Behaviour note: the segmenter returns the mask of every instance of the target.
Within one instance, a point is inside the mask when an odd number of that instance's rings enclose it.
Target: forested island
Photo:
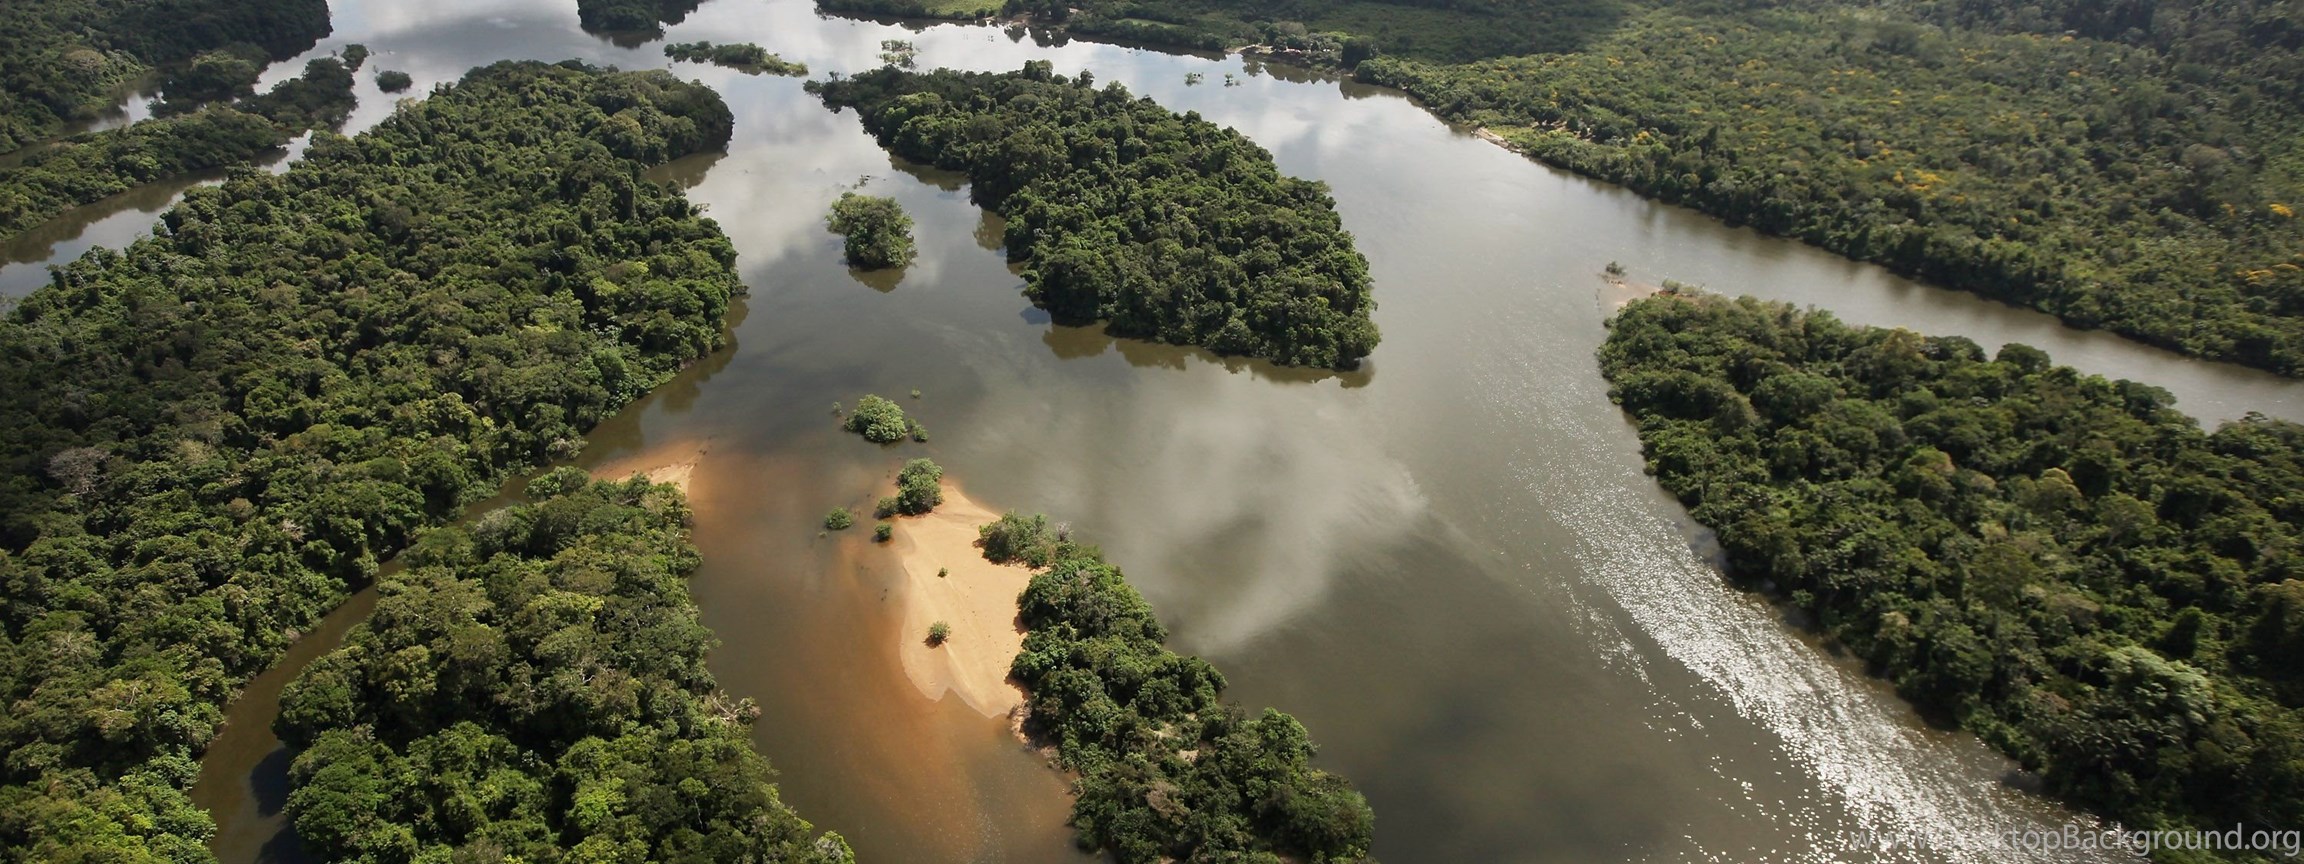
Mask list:
[[[2304,376],[2304,123],[2304,23],[2277,0],[2200,4],[1962,2],[1890,6],[1823,0],[1753,6],[1589,0],[1559,3],[1288,0],[1201,0],[1159,5],[1120,0],[1055,3],[1009,0],[1000,12],[1085,37],[1199,49],[1257,48],[1295,62],[1353,70],[1360,80],[1403,89],[1446,120],[1483,127],[1530,157],[1858,259],[2192,355]],[[826,10],[973,19],[978,4],[890,0],[819,0]]]
[[[2205,433],[2153,386],[2084,375],[2014,343],[1991,355],[1968,339],[1845,325],[1827,314],[1752,300],[1669,294],[1633,303],[1615,321],[1599,356],[1615,397],[1635,419],[1655,476],[1717,534],[1737,581],[1771,586],[1932,716],[1965,726],[2043,776],[2049,790],[2141,829],[2304,825],[2304,494],[2304,426],[2253,415]]]
[[[115,104],[125,88],[159,69],[183,70],[201,55],[240,45],[257,58],[286,59],[305,51],[330,32],[329,11],[324,0],[12,0],[0,18],[0,152],[12,151],[55,136],[67,121],[83,118]]]
[[[809,70],[805,64],[791,62],[752,43],[726,43],[716,45],[708,41],[667,44],[663,50],[666,57],[689,62],[707,62],[751,74],[769,74],[787,76],[806,76]]]
[[[1323,184],[1282,176],[1267,151],[1236,132],[1133,96],[1117,83],[1095,88],[1091,75],[1057,76],[1047,61],[1033,61],[1011,73],[913,72],[889,66],[830,82],[810,82],[830,107],[855,109],[878,142],[906,160],[967,173],[976,203],[1006,218],[1005,245],[1010,258],[1025,265],[1026,295],[1063,324],[1106,323],[1111,334],[1202,346],[1222,354],[1257,356],[1286,365],[1351,368],[1378,342],[1366,263],[1345,231]]]
[[[717,94],[662,72],[614,73],[575,64],[499,63],[396,113],[356,139],[317,133],[303,158],[282,176],[250,172],[187,194],[150,238],[78,259],[0,319],[0,621],[0,839],[13,860],[202,860],[210,820],[183,796],[227,698],[423,527],[444,521],[524,467],[578,451],[583,430],[724,341],[721,325],[737,283],[729,241],[674,189],[642,179],[644,167],[726,143],[733,119]]]
[[[843,238],[843,257],[851,267],[870,270],[905,266],[914,259],[916,252],[911,233],[913,221],[894,198],[862,195],[845,191],[834,203],[826,217],[827,228]]]
[[[1375,817],[1364,799],[1345,779],[1308,765],[1315,749],[1305,728],[1288,714],[1267,708],[1255,718],[1221,699],[1226,679],[1205,660],[1168,651],[1165,632],[1146,602],[1096,547],[1076,542],[1044,517],[1009,513],[980,529],[979,545],[988,560],[1025,565],[1037,571],[1017,603],[1026,636],[1011,672],[1030,694],[1025,733],[1056,747],[1058,764],[1078,774],[1071,820],[1084,846],[1109,852],[1124,864],[1170,861],[1362,861],[1368,856]]]
[[[469,526],[428,531],[402,555],[408,568],[382,580],[376,612],[340,648],[307,668],[286,693],[278,723],[282,740],[298,750],[287,807],[306,850],[323,860],[345,862],[449,861],[483,851],[507,861],[848,862],[854,857],[836,833],[819,837],[777,797],[766,762],[750,747],[749,724],[757,709],[719,693],[704,660],[712,642],[683,583],[700,561],[687,536],[688,509],[679,488],[642,480],[591,482],[581,469],[559,468],[529,483],[526,503],[490,512]]]
[[[704,0],[577,0],[576,4],[581,28],[587,31],[661,34],[663,24],[678,24]]]

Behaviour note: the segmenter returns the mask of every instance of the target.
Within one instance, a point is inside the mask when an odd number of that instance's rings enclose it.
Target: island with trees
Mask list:
[[[733,119],[717,93],[662,72],[614,73],[581,65],[522,62],[485,66],[351,139],[317,132],[304,157],[283,175],[250,172],[186,194],[153,235],[120,250],[94,249],[0,317],[0,637],[0,838],[0,846],[34,860],[200,860],[211,822],[183,794],[228,698],[423,528],[450,519],[524,467],[577,452],[586,429],[718,346],[737,279],[727,237],[676,189],[645,180],[644,168],[726,143]]]
[[[576,5],[581,28],[589,32],[662,34],[662,25],[680,23],[701,4],[704,0],[577,0]]]
[[[909,437],[922,441],[926,441],[926,431],[922,425],[907,416],[900,406],[893,401],[873,394],[867,394],[859,399],[854,409],[842,422],[843,428],[877,444],[892,444]]]
[[[296,753],[287,810],[305,849],[321,860],[345,862],[454,861],[481,848],[508,861],[849,862],[854,857],[836,833],[819,836],[779,799],[766,762],[751,746],[748,729],[758,709],[718,691],[704,660],[712,644],[683,581],[701,560],[687,536],[688,509],[679,488],[638,479],[592,482],[581,469],[559,468],[528,483],[528,502],[489,512],[468,526],[431,529],[402,554],[408,567],[381,580],[375,613],[288,687],[276,726]]]
[[[2252,415],[2205,432],[2152,386],[2083,375],[2022,344],[1988,353],[1968,339],[1845,325],[1829,314],[1748,299],[1670,293],[1633,303],[1615,319],[1600,356],[1614,396],[1635,420],[1655,477],[1716,532],[1734,579],[1772,587],[1931,716],[1969,728],[2043,777],[2048,790],[2139,829],[2304,825],[2304,592],[2304,425]]]
[[[979,529],[979,546],[987,560],[1028,566],[1036,571],[1016,604],[1027,635],[1010,671],[1029,693],[1026,733],[1055,747],[1057,764],[1078,774],[1071,820],[1084,846],[1109,852],[1124,864],[1216,860],[1353,862],[1368,858],[1375,817],[1364,799],[1345,779],[1310,766],[1315,749],[1305,728],[1290,715],[1269,708],[1254,716],[1221,699],[1226,679],[1208,662],[1168,650],[1165,631],[1146,602],[1097,548],[1076,542],[1044,516],[1008,513]]]
[[[0,239],[40,226],[72,207],[88,204],[142,185],[185,174],[243,166],[262,154],[277,152],[294,137],[314,129],[332,129],[341,125],[355,106],[352,74],[338,58],[324,57],[309,61],[303,76],[282,82],[265,94],[247,96],[231,106],[211,105],[194,113],[148,119],[125,127],[73,136],[26,155],[19,165],[0,169]]]
[[[708,41],[667,44],[662,51],[668,58],[690,62],[707,62],[755,75],[806,76],[808,71],[807,65],[788,61],[754,43],[733,43],[715,44]]]
[[[1281,175],[1268,152],[1239,133],[1190,115],[1177,115],[1114,84],[1096,88],[1090,75],[1056,76],[1047,61],[1034,61],[1011,73],[912,72],[890,66],[830,82],[810,82],[830,107],[856,109],[865,127],[885,147],[906,160],[967,173],[975,202],[1007,219],[1005,245],[1010,258],[1025,266],[1026,295],[1061,324],[1105,323],[1111,334],[1205,347],[1218,353],[1265,358],[1284,365],[1351,368],[1378,342],[1366,265],[1322,184]]]
[[[862,195],[854,192],[844,192],[833,204],[826,218],[828,229],[843,238],[843,257],[852,268],[876,270],[905,266],[915,258],[916,250],[912,235],[913,221],[894,198]]]

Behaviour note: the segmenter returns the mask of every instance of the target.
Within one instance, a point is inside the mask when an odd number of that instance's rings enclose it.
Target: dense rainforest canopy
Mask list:
[[[54,136],[67,120],[84,117],[117,102],[120,89],[157,68],[188,66],[197,55],[233,46],[246,46],[255,57],[284,59],[305,51],[331,31],[326,0],[10,0],[0,18],[0,152],[11,151]]]
[[[989,560],[1038,569],[1018,602],[1027,637],[1011,672],[1030,694],[1026,731],[1057,746],[1059,764],[1079,774],[1071,820],[1084,846],[1110,851],[1123,864],[1151,864],[1164,861],[1347,862],[1366,859],[1375,819],[1365,800],[1345,779],[1308,765],[1315,749],[1305,728],[1290,715],[1268,708],[1254,718],[1220,699],[1226,681],[1214,667],[1199,658],[1174,654],[1163,645],[1167,634],[1145,601],[1095,547],[1074,542],[1044,517],[1010,513],[980,529],[980,545]]]
[[[820,839],[778,799],[766,762],[751,748],[748,729],[757,709],[719,694],[704,661],[712,642],[683,583],[700,560],[686,536],[688,510],[679,489],[642,480],[590,482],[580,469],[560,468],[528,484],[529,502],[488,513],[469,527],[434,528],[402,555],[408,568],[381,579],[376,610],[339,649],[315,662],[286,690],[277,724],[282,740],[297,750],[287,808],[306,851],[331,862],[452,861],[834,862],[853,860],[837,834]]]
[[[1009,257],[1024,264],[1027,296],[1062,323],[1108,322],[1109,332],[1305,366],[1350,368],[1378,342],[1366,268],[1323,185],[1281,175],[1268,152],[1234,130],[1133,97],[1118,83],[1096,88],[1087,72],[1071,79],[1055,75],[1045,60],[1011,73],[911,72],[889,67],[815,86],[830,107],[854,107],[881,144],[906,160],[967,173],[976,203],[1007,218],[1005,241]]]
[[[423,526],[449,518],[516,469],[577,450],[583,430],[721,342],[724,313],[737,286],[730,244],[678,191],[642,179],[643,167],[726,143],[733,119],[716,93],[661,72],[613,73],[571,64],[506,63],[484,68],[351,140],[318,132],[302,160],[281,177],[245,171],[218,187],[195,189],[163,216],[157,234],[122,250],[94,249],[0,319],[0,701],[0,842],[6,860],[203,860],[208,821],[182,795],[225,700]]]
[[[2153,386],[2082,375],[2028,346],[2009,344],[1990,358],[1971,340],[1844,325],[1828,314],[1750,300],[1666,295],[1631,304],[1614,322],[1600,357],[1617,399],[1636,420],[1654,474],[1717,534],[1737,579],[1773,586],[1928,712],[1968,727],[2043,775],[2051,790],[2137,827],[2286,827],[2304,824],[2304,459],[2304,426],[2253,415],[2205,433]]]
[[[2075,0],[1921,0],[1887,5],[1834,0],[1733,4],[1705,0],[1186,0],[1178,2],[1009,0],[1002,9],[1078,35],[1195,48],[1267,45],[1303,62],[1355,69],[1361,80],[1402,88],[1448,120],[1486,127],[1534,158],[1895,270],[2198,356],[2304,376],[2304,111],[2304,11],[2285,0],[2090,2]],[[819,0],[828,10],[974,18],[982,4],[968,0]]]

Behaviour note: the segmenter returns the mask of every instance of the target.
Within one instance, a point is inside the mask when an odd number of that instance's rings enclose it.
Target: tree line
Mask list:
[[[1134,97],[1117,83],[1095,88],[1091,75],[1056,76],[1047,61],[1034,61],[1011,73],[909,72],[892,66],[811,86],[835,109],[853,107],[880,144],[907,160],[967,173],[975,202],[1007,219],[1005,243],[1009,257],[1025,265],[1026,296],[1064,324],[1106,323],[1110,333],[1269,359],[1285,365],[1351,368],[1378,342],[1366,267],[1323,184],[1282,176],[1267,151],[1230,129]]]
[[[489,512],[469,525],[427,531],[402,554],[406,569],[381,579],[376,610],[338,649],[315,662],[285,691],[276,728],[295,751],[287,809],[305,849],[322,861],[384,863],[457,860],[848,863],[854,856],[836,833],[820,837],[779,799],[766,762],[751,746],[749,730],[758,708],[720,693],[704,661],[713,643],[683,582],[701,560],[687,537],[688,509],[679,488],[638,479],[592,482],[581,469],[564,466],[528,483],[527,502]]]
[[[1828,313],[1753,300],[1670,294],[1633,303],[1614,322],[1599,356],[1615,397],[1636,421],[1652,473],[1718,536],[1734,580],[1773,587],[1930,716],[1968,728],[2043,777],[2049,790],[2135,828],[2290,827],[2304,823],[2304,439],[2304,425],[2251,415],[2208,432],[2174,409],[2165,390],[2081,374],[2031,347],[2011,343],[1990,356],[1971,340],[1844,325]]]
[[[988,560],[1038,569],[1017,603],[1027,636],[1011,672],[1029,693],[1026,733],[1056,746],[1058,764],[1078,774],[1071,820],[1084,847],[1108,851],[1124,864],[1167,861],[1346,862],[1367,860],[1375,817],[1364,799],[1344,778],[1309,766],[1316,749],[1303,725],[1286,713],[1268,708],[1254,717],[1221,699],[1226,680],[1210,663],[1165,648],[1166,633],[1143,598],[1094,546],[1077,543],[1043,516],[1009,513],[980,528],[979,545]]]
[[[0,152],[12,151],[53,137],[67,121],[84,117],[113,104],[120,90],[158,68],[179,69],[203,53],[238,45],[258,58],[285,59],[307,50],[331,31],[325,0],[12,0],[5,15],[0,15]]]
[[[94,249],[0,318],[0,703],[0,845],[7,861],[204,859],[209,821],[183,795],[227,698],[423,527],[449,518],[523,467],[577,452],[583,430],[723,342],[722,320],[738,284],[727,238],[675,189],[644,180],[643,167],[725,144],[734,124],[718,94],[661,72],[615,73],[573,64],[499,63],[396,113],[356,139],[316,132],[304,158],[282,176],[249,171],[187,194],[152,235],[122,250]]]

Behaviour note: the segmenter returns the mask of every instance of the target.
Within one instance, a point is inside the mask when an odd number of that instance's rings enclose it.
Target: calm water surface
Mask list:
[[[1344,376],[1288,371],[1052,326],[1022,300],[988,218],[954,178],[893,163],[848,116],[828,113],[792,80],[683,64],[673,68],[722,89],[738,118],[730,153],[682,160],[658,172],[707,204],[735,242],[752,294],[732,324],[733,345],[595,432],[584,465],[703,450],[693,493],[705,563],[692,587],[722,644],[711,663],[726,689],[761,701],[758,743],[780,769],[784,798],[873,861],[1079,862],[1063,824],[1065,781],[1009,737],[1004,722],[920,697],[899,670],[889,562],[871,547],[818,538],[816,521],[829,506],[866,504],[903,457],[929,454],[988,505],[1050,512],[1105,548],[1160,610],[1178,649],[1203,654],[1227,671],[1235,700],[1295,712],[1323,745],[1321,764],[1354,778],[1377,808],[1379,857],[1392,862],[1805,861],[2047,861],[1992,847],[1999,832],[2080,818],[2021,790],[2009,764],[1968,736],[1926,728],[1887,690],[1786,626],[1775,608],[1723,585],[1698,528],[1642,474],[1637,438],[1609,401],[1591,355],[1604,334],[1603,265],[1621,260],[1638,282],[1668,278],[1828,308],[1847,320],[2036,345],[2083,369],[2165,386],[2199,417],[2304,416],[2304,385],[2063,328],[2050,318],[1931,288],[1540,167],[1436,121],[1396,94],[1215,60],[1080,43],[1059,46],[985,27],[904,28],[818,17],[805,0],[713,0],[668,34],[674,40],[755,41],[821,73],[870,68],[883,38],[914,38],[922,65],[1005,70],[1042,57],[1239,129],[1274,152],[1285,172],[1326,180],[1373,268],[1384,340],[1365,370]],[[581,58],[630,67],[669,67],[653,44],[630,50],[580,32],[564,0],[339,0],[329,50],[356,40],[376,50],[367,69],[405,69],[423,90],[495,58]],[[294,839],[278,835],[282,757],[264,732],[283,671],[234,707],[197,796],[218,815],[224,861],[295,860]],[[918,222],[919,261],[899,274],[862,278],[845,270],[820,218],[832,198],[856,186],[900,199]],[[934,443],[884,452],[835,430],[831,403],[912,391]],[[360,127],[392,110],[364,72]],[[38,263],[82,248],[56,240],[52,251],[7,251]],[[148,210],[129,202],[116,217],[148,227]]]

